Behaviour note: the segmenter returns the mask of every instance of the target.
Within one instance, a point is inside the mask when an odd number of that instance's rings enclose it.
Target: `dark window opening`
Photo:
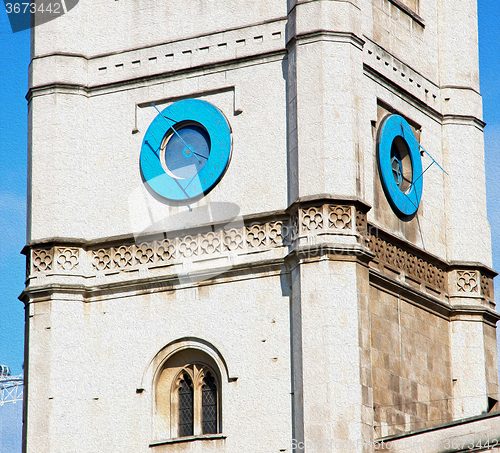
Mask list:
[[[178,436],[181,437],[193,435],[194,430],[193,429],[194,422],[193,411],[193,404],[194,400],[193,395],[193,386],[190,377],[185,373],[180,383],[179,394],[179,431]]]
[[[203,434],[213,434],[217,433],[217,391],[215,379],[209,371],[204,378],[204,384],[202,388],[202,430]]]

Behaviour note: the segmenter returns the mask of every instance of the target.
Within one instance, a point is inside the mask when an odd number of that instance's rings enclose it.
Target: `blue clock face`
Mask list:
[[[223,175],[229,163],[231,152],[231,134],[229,126],[223,114],[214,106],[204,101],[188,99],[176,102],[159,113],[149,126],[142,143],[140,159],[140,165],[143,177],[152,190],[166,199],[182,201],[196,198],[209,192],[217,183]]]
[[[378,161],[382,184],[387,197],[394,210],[399,214],[405,216],[411,216],[417,212],[422,195],[423,185],[423,176],[419,144],[411,128],[405,119],[399,115],[390,115],[384,119],[380,130],[378,150]]]

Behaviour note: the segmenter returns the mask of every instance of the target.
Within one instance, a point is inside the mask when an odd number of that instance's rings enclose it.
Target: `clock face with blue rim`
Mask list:
[[[387,197],[394,210],[399,214],[405,216],[411,216],[417,212],[422,197],[423,183],[423,177],[420,146],[408,122],[401,115],[390,115],[384,119],[380,129],[378,149],[378,161],[382,184]]]
[[[222,113],[210,103],[200,100],[189,99],[179,101],[162,110],[151,123],[144,137],[141,149],[140,164],[142,174],[146,182],[153,191],[165,198],[180,201],[193,199],[208,193],[217,183],[223,175],[229,163],[231,152],[231,132],[227,121]]]

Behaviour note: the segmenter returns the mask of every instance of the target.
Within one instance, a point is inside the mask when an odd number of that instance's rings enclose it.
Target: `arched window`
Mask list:
[[[156,381],[155,404],[155,438],[159,440],[221,433],[221,424],[220,401],[221,397],[220,388],[220,378],[214,360],[202,353],[187,350],[179,353],[170,358],[162,368]]]

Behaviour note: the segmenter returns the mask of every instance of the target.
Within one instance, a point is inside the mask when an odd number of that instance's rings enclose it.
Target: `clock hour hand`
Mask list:
[[[151,103],[151,104],[156,110],[165,120],[170,128],[172,129],[174,133],[182,142],[185,146],[184,151],[184,155],[186,158],[190,157],[192,153],[201,157],[205,157],[195,152],[194,153],[193,147],[187,144],[183,139],[176,129],[170,123],[168,118],[159,111],[155,104],[156,103]],[[197,160],[200,165],[201,163],[200,159],[195,159]],[[171,119],[170,120],[174,122],[174,121],[175,120]]]
[[[206,159],[204,160],[208,160],[208,158],[200,154],[193,151],[194,154],[200,157]],[[199,163],[201,163],[200,160]]]

